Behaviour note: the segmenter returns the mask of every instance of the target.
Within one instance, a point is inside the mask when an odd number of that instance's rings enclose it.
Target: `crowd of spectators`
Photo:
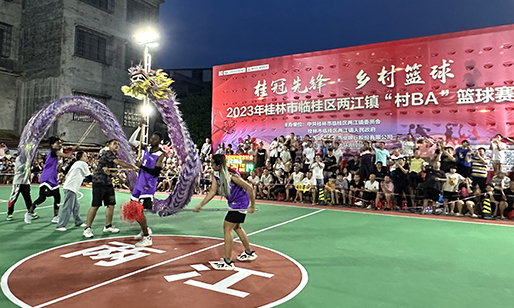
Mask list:
[[[332,138],[314,139],[308,135],[300,139],[293,134],[277,137],[267,146],[248,136],[234,145],[221,143],[214,150],[208,138],[199,152],[204,163],[204,170],[209,169],[210,155],[219,153],[230,154],[255,154],[255,170],[242,176],[254,187],[256,198],[315,204],[354,207],[378,210],[390,210],[462,216],[505,219],[514,216],[514,183],[502,170],[506,146],[501,135],[496,135],[487,146],[472,148],[467,140],[461,140],[460,145],[446,144],[443,139],[435,140],[427,137],[415,138],[410,134],[404,137],[399,135],[391,142],[375,142],[363,141],[360,150],[342,149],[339,141]],[[202,190],[206,190],[210,179],[202,181]],[[492,170],[492,176],[487,173]]]

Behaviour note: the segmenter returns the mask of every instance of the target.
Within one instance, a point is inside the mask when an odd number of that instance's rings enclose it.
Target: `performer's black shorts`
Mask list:
[[[152,208],[152,202],[151,198],[142,198],[141,197],[140,202],[142,202],[143,208],[149,210],[153,209]]]
[[[93,195],[92,202],[92,207],[99,207],[102,205],[102,201],[105,206],[115,205],[116,203],[114,187],[111,185],[105,185],[93,183],[92,188]]]
[[[226,216],[224,220],[232,223],[244,223],[246,215],[238,211],[229,211]]]

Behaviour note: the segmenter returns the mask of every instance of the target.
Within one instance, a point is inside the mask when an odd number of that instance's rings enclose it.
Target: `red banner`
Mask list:
[[[308,53],[217,66],[213,67],[213,95],[212,138],[215,145],[221,142],[236,143],[247,135],[269,143],[274,137],[294,132],[298,135],[331,136],[340,140],[344,147],[350,148],[360,140],[390,140],[401,134],[411,133],[416,137],[428,136],[445,140],[450,144],[456,144],[467,138],[473,144],[488,144],[489,139],[498,133],[508,136],[514,135],[514,111],[514,25],[504,26],[426,37]]]

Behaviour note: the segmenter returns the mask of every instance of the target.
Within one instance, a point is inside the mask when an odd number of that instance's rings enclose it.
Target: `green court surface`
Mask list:
[[[258,204],[259,211],[247,217],[244,227],[248,233],[262,231],[248,237],[250,242],[276,250],[293,258],[303,265],[309,274],[308,283],[300,293],[280,307],[493,307],[512,307],[514,296],[514,230],[511,226],[450,221],[343,211],[330,209],[320,210],[312,208],[263,204]],[[0,254],[0,270],[2,274],[19,260],[43,250],[68,243],[86,240],[82,235],[82,228],[73,228],[73,221],[68,224],[69,230],[65,232],[55,231],[55,225],[50,223],[52,216],[52,200],[48,199],[37,211],[41,218],[28,225],[23,222],[24,204],[21,196],[17,203],[13,222],[5,220],[10,187],[2,186],[0,190],[1,219],[0,228],[2,239]],[[223,212],[184,213],[169,217],[161,218],[154,215],[146,215],[155,234],[186,235],[198,235],[222,238]],[[120,236],[138,234],[138,226],[121,223],[116,212],[114,224],[121,229]],[[96,238],[110,237],[101,232],[104,221],[103,210],[99,210],[93,228]],[[79,201],[84,220],[91,200],[91,189],[82,188],[83,198]],[[0,307],[16,307],[2,294],[0,298]],[[129,199],[129,194],[117,192],[118,204]],[[226,207],[226,201],[212,201],[208,207]],[[38,187],[32,185],[32,199],[37,197]],[[194,198],[188,207],[194,207],[202,199]]]

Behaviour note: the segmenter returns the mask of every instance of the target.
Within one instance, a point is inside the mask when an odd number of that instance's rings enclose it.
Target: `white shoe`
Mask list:
[[[478,218],[478,215],[474,214],[472,214],[471,217],[474,218]]]
[[[136,240],[140,240],[143,239],[144,236],[142,231],[140,231],[138,235],[134,236],[135,241]],[[151,236],[153,234],[152,230],[148,227],[147,228],[149,236]]]
[[[135,247],[142,247],[151,246],[152,244],[152,238],[149,236],[144,236],[140,241],[135,244]]]
[[[223,259],[225,258],[220,258],[222,259],[218,262],[212,262],[211,264],[215,270],[234,270],[235,268],[235,266],[233,262],[228,263]]]
[[[363,204],[363,202],[361,201],[357,201],[356,203],[355,201],[355,206],[362,206]]]
[[[58,231],[66,231],[68,230],[64,227],[59,227],[55,229]]]
[[[81,227],[85,227],[88,225],[85,223],[83,223],[79,226]]]
[[[92,238],[94,236],[91,230],[91,228],[86,228],[83,232],[83,236],[87,238]]]
[[[370,205],[365,208],[367,209],[372,209],[372,206]]]
[[[32,216],[32,214],[28,212],[27,212],[24,217],[24,222],[28,224],[31,224]]]
[[[59,221],[59,216],[54,216],[51,221],[51,223],[58,223]]]
[[[119,229],[112,226],[110,227],[104,227],[103,230],[104,233],[109,233],[107,232],[114,233],[119,233],[120,231]]]
[[[245,252],[247,251],[243,251],[241,254],[236,257],[238,261],[252,261],[256,259],[257,257],[256,253],[253,251],[249,254]]]
[[[460,217],[464,215],[460,213],[455,213],[455,217],[456,216]]]

